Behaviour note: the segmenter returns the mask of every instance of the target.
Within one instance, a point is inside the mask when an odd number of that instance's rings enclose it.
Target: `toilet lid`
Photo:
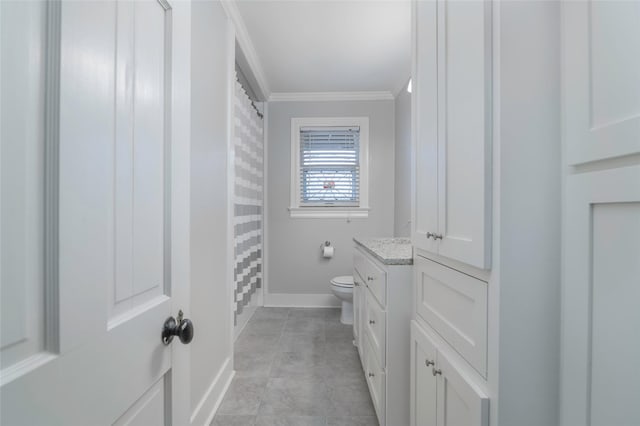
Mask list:
[[[334,277],[331,281],[334,285],[342,287],[353,287],[354,279],[353,281],[353,276],[337,276],[339,277]]]

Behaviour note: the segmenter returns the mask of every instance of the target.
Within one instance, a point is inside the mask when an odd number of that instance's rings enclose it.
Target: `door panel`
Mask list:
[[[175,28],[188,32],[188,5],[179,4],[180,26],[173,26],[173,9],[164,1],[151,0],[134,2],[1,2],[2,42],[2,303],[20,307],[15,316],[1,323],[12,341],[31,333],[29,323],[42,324],[38,346],[16,358],[15,365],[3,365],[0,377],[0,424],[56,425],[133,424],[188,424],[188,410],[182,405],[188,400],[174,395],[189,394],[174,372],[181,368],[180,378],[190,375],[185,361],[176,363],[179,340],[166,347],[159,336],[164,319],[177,312],[173,297],[185,301],[188,288],[188,258],[171,250],[185,251],[184,230],[189,206],[171,203],[170,186],[188,189],[188,166],[188,143],[173,144],[169,136],[169,116],[180,134],[188,134],[188,110],[172,108],[171,75],[176,66],[169,49],[176,37]],[[5,54],[13,53],[20,31],[37,24],[34,34],[45,35],[46,45],[38,61],[15,61],[16,70],[24,75],[37,95],[24,97],[23,103],[36,111],[27,116],[32,133],[26,134],[20,124],[4,127],[13,117],[4,106],[16,96],[5,86]],[[17,227],[18,210],[4,214],[8,200],[24,209],[27,204],[14,198],[20,191],[30,200],[33,217],[26,213]],[[5,168],[5,160],[21,160],[29,169]],[[43,224],[27,228],[34,235],[8,231],[15,226],[22,230],[29,221]],[[42,254],[33,258],[27,249],[13,250],[19,246],[37,246]],[[27,15],[39,7],[46,18],[39,21]],[[44,301],[29,299],[38,285]],[[39,280],[21,273],[27,263]],[[32,99],[45,99],[38,109]],[[16,291],[18,283],[28,291]]]
[[[487,359],[487,337],[488,287],[487,283],[437,263],[418,256],[415,260],[416,288],[416,314],[430,325],[439,334],[482,375],[486,377]]]
[[[413,92],[412,99],[415,165],[415,203],[412,222],[413,235],[412,242],[416,247],[433,252],[437,252],[437,241],[426,237],[427,233],[435,233],[438,229],[438,145],[437,122],[438,118],[437,57],[437,10],[435,1],[417,1],[412,3],[414,8],[414,34]]]
[[[432,370],[435,366],[437,359],[437,352],[435,347],[429,338],[420,328],[414,320],[411,324],[411,343],[412,347],[411,356],[411,426],[436,426],[436,419],[437,383],[436,376],[432,375]]]
[[[640,290],[637,279],[640,274],[640,166],[635,166],[568,177],[565,231],[565,278],[563,288],[563,335],[561,424],[565,426],[581,424],[620,426],[640,423],[640,409],[637,403],[637,396],[640,392],[640,374],[636,364],[640,354],[638,327],[640,320],[637,307]]]
[[[438,234],[442,235],[438,249],[438,253],[480,268],[490,268],[488,245],[490,232],[490,182],[491,100],[491,11],[490,2],[461,2],[440,0],[438,4],[438,119]]]
[[[164,402],[165,398],[167,375],[159,380],[138,399],[113,425],[116,426],[144,426],[168,424]]]
[[[171,37],[167,27],[167,17],[163,6],[155,1],[140,2],[125,2],[118,4],[117,11],[118,16],[116,70],[116,159],[115,220],[116,267],[115,296],[111,312],[113,318],[161,296],[169,286],[164,267],[168,224],[167,203],[169,193],[166,183],[167,150],[166,117],[170,111],[166,100],[169,83],[166,77],[169,57],[165,52],[165,40]]]
[[[640,3],[633,1],[582,1],[578,2],[563,2],[563,23],[562,27],[563,45],[563,89],[564,105],[563,116],[568,160],[569,164],[577,164],[636,153],[640,152],[640,57]]]
[[[45,148],[43,128],[32,123],[44,123],[44,79],[46,43],[45,39],[46,7],[45,3],[31,2],[23,5],[13,2],[4,2],[0,5],[1,72],[2,106],[0,167],[1,175],[1,245],[0,312],[0,369],[5,369],[40,353],[45,347],[45,261],[43,248],[45,243],[44,221],[45,201]]]
[[[441,371],[438,380],[438,409],[437,407],[438,426],[489,426],[489,399],[484,393],[472,385],[472,381],[465,379],[460,372],[446,357],[439,353],[438,356],[438,367]]]

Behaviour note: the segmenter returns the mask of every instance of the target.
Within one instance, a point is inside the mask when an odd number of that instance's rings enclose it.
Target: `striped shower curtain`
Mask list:
[[[234,115],[235,121],[234,144],[235,169],[234,196],[234,224],[235,258],[234,279],[235,283],[234,296],[234,320],[242,312],[244,307],[249,303],[251,297],[262,284],[262,233],[263,179],[263,121],[242,86],[236,78],[235,89],[235,102]]]

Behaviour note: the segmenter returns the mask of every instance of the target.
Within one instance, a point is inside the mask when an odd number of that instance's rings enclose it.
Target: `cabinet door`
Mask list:
[[[431,341],[420,328],[414,320],[411,324],[411,390],[410,392],[411,426],[436,426],[436,401],[437,381],[432,372],[436,361],[436,351],[435,347]]]
[[[412,98],[413,124],[414,168],[415,172],[414,195],[415,199],[412,217],[412,242],[416,247],[433,252],[437,252],[437,241],[426,237],[427,233],[436,233],[438,228],[438,183],[438,171],[437,120],[438,116],[437,101],[437,10],[435,1],[414,1],[413,6],[413,94]]]
[[[640,70],[640,3],[636,1],[587,1],[572,2],[562,2],[563,11],[562,34],[563,47],[562,64],[563,79],[562,83],[564,103],[563,120],[568,164],[577,164],[640,152]]]
[[[490,227],[491,149],[491,54],[491,3],[487,1],[468,2],[441,0],[437,2],[437,28],[438,48],[437,52],[438,146],[438,233],[443,238],[439,241],[438,254],[484,269],[490,267]],[[425,115],[421,113],[419,120],[425,120]]]
[[[439,352],[436,366],[439,371],[437,383],[437,426],[489,426],[489,399],[482,391],[475,386],[471,380],[467,380],[449,361],[443,354]]]
[[[563,329],[561,376],[561,425],[568,426],[590,424],[594,426],[620,426],[640,424],[640,369],[637,364],[640,357],[640,312],[638,305],[640,292],[640,166],[569,176],[566,186],[565,223],[563,227],[563,238],[565,258],[565,274],[562,293]]]

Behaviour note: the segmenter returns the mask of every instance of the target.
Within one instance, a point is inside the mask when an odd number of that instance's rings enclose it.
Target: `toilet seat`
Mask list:
[[[331,284],[337,286],[337,287],[352,288],[354,284],[353,276],[337,276],[339,277],[335,277],[331,280]]]

